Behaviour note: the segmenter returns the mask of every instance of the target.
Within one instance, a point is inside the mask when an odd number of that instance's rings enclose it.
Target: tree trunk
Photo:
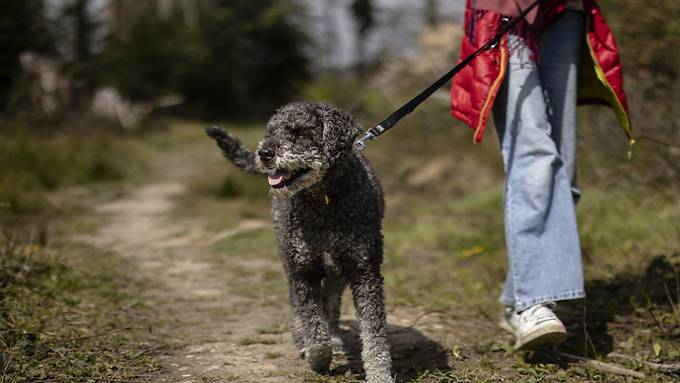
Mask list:
[[[437,0],[426,0],[425,9],[425,19],[428,26],[432,27],[436,27],[439,22],[439,16]]]
[[[71,66],[71,73],[72,77],[71,86],[71,99],[75,108],[80,109],[87,108],[92,90],[92,85],[90,75],[87,68],[87,64],[91,57],[91,40],[94,29],[94,25],[90,19],[88,12],[88,6],[91,0],[75,0],[71,7],[67,11],[71,19],[74,33],[73,40],[73,56]]]

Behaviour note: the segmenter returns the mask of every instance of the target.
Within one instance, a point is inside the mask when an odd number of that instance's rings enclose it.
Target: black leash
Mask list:
[[[360,151],[365,148],[367,140],[374,140],[379,136],[396,125],[402,118],[409,114],[436,91],[444,85],[463,68],[484,51],[497,47],[502,37],[514,28],[517,23],[525,18],[528,13],[547,0],[535,0],[529,7],[524,10],[515,18],[503,17],[501,23],[499,30],[495,36],[449,71],[433,83],[427,88],[407,103],[401,107],[376,126],[368,130],[365,135],[355,141],[355,145]]]

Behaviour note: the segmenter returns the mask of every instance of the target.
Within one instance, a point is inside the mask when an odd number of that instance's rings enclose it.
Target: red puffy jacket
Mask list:
[[[617,46],[612,33],[594,0],[583,0],[587,16],[586,29],[586,41],[588,49],[583,51],[580,65],[578,87],[578,104],[591,103],[602,103],[613,107],[619,121],[629,139],[631,146],[634,142],[631,132],[631,125],[626,97],[623,88],[623,75]],[[451,93],[451,114],[473,128],[475,142],[481,142],[489,114],[499,88],[502,83],[507,70],[508,54],[507,36],[504,36],[498,47],[482,53],[453,78]],[[471,24],[474,10],[470,6],[470,0],[468,0],[465,17],[465,36],[462,42],[461,59],[472,53],[495,35],[502,15],[492,11],[482,12],[482,18]],[[554,9],[555,16],[564,11],[565,7],[563,2]]]

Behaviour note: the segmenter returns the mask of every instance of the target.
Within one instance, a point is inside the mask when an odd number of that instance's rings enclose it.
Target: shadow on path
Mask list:
[[[445,371],[449,369],[448,362],[449,352],[445,347],[424,335],[415,328],[388,324],[387,332],[393,363],[393,372],[396,376],[396,382],[407,382],[427,370],[436,370]],[[357,322],[353,320],[349,321],[341,321],[341,337],[344,343],[345,357],[334,356],[334,367],[331,372],[332,375],[341,375],[349,372],[359,375],[363,375],[360,333]]]
[[[634,327],[649,328],[656,332],[661,331],[652,312],[671,312],[680,299],[680,252],[669,256],[661,255],[654,257],[645,265],[641,265],[639,269],[627,271],[608,279],[586,281],[587,299],[579,302],[566,302],[557,306],[557,313],[566,325],[569,335],[568,339],[559,349],[572,354],[594,358],[605,356],[614,350],[615,341],[624,341],[633,334]],[[680,338],[680,323],[673,325],[664,325],[663,331],[669,336]],[[540,363],[548,361],[543,356],[530,354],[526,357],[528,362]],[[561,364],[560,361],[550,360],[549,362]]]

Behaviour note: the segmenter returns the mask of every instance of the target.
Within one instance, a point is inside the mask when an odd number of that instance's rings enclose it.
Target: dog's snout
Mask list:
[[[275,154],[271,149],[265,148],[263,148],[258,151],[258,155],[264,160],[270,160],[270,159],[274,158]]]

